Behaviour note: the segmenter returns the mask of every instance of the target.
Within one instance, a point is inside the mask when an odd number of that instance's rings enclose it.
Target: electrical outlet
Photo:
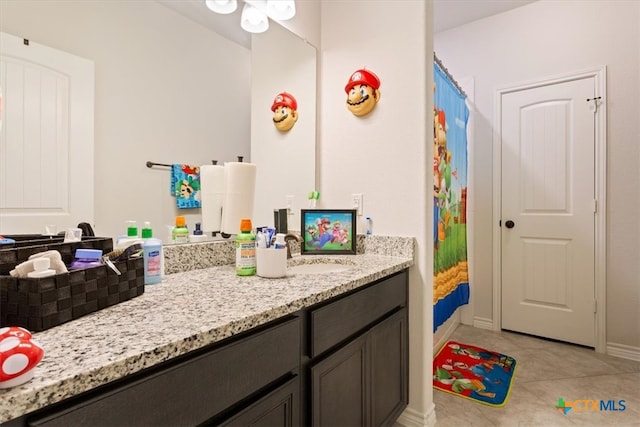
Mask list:
[[[357,215],[361,216],[362,214],[363,216],[363,193],[353,193],[351,196],[352,203],[352,208],[357,210]]]
[[[287,195],[285,196],[286,202],[286,206],[288,215],[292,215],[293,213],[294,195]]]

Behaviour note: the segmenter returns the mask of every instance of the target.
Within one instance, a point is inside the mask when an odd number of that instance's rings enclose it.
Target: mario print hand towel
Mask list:
[[[171,189],[172,193],[176,198],[177,207],[181,209],[188,208],[201,208],[200,191],[200,167],[183,164],[172,164]]]

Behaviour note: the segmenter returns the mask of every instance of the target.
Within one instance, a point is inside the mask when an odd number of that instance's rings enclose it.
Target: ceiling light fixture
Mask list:
[[[246,31],[253,33],[261,33],[267,31],[269,27],[269,21],[267,16],[255,7],[247,3],[243,7],[241,18],[241,27]]]
[[[295,2],[294,0],[267,0],[267,15],[273,19],[280,20],[288,20],[294,17],[296,13]]]
[[[205,3],[206,5],[211,11],[222,14],[230,14],[234,12],[237,8],[237,0],[206,0]]]
[[[288,20],[294,17],[296,13],[295,0],[245,0],[241,18],[241,27],[246,31],[253,33],[261,33],[267,31],[269,27],[269,18],[280,21]],[[206,7],[214,12],[221,14],[230,14],[237,10],[237,0],[205,0]]]

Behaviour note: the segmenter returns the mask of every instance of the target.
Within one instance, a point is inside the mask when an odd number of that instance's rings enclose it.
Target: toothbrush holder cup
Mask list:
[[[256,248],[256,267],[257,269],[256,274],[261,277],[268,278],[281,278],[286,276],[287,268],[287,249],[261,248]]]

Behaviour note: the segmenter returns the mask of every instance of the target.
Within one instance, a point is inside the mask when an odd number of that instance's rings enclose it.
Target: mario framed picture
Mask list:
[[[275,97],[270,110],[273,112],[273,122],[275,127],[282,132],[288,132],[294,125],[298,119],[297,102],[294,96],[286,92],[282,92]]]
[[[311,210],[301,209],[301,229],[303,233],[303,243],[301,247],[301,254],[356,254],[356,210],[335,210],[315,209]]]
[[[345,91],[347,95],[346,103],[348,110],[352,112],[355,116],[362,117],[367,115],[372,112],[379,101],[381,96],[379,88],[381,83],[377,75],[371,71],[364,69],[358,69],[350,77],[348,82],[345,87]]]

